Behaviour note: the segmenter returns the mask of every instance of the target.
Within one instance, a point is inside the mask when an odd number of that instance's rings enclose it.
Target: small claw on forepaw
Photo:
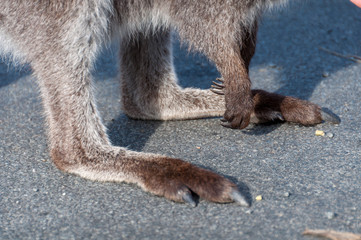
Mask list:
[[[211,88],[210,90],[215,93],[219,95],[224,95],[224,92],[218,89]]]
[[[223,117],[219,120],[222,122],[229,122]]]
[[[333,123],[335,124],[339,124],[341,121],[341,119],[335,114],[328,109],[326,108],[322,108],[321,111],[321,116],[323,121]]]
[[[211,85],[211,88],[214,89],[219,89],[220,90],[224,88],[217,85]]]
[[[184,193],[182,197],[182,200],[187,204],[193,207],[196,207],[197,205],[196,201],[195,201],[191,192],[188,191]]]
[[[222,78],[216,78],[216,80],[222,83],[224,83],[224,79]]]
[[[277,119],[281,121],[285,121],[284,117],[283,116],[280,112],[275,112],[273,118],[275,121]]]
[[[231,199],[235,202],[241,206],[248,207],[250,207],[250,203],[247,201],[246,197],[244,197],[238,189],[234,189],[230,194]]]
[[[221,124],[222,126],[228,128],[232,128],[232,127],[231,123],[227,121],[224,121],[220,120],[222,121]]]
[[[211,82],[215,85],[211,85],[212,88],[223,89],[224,87],[225,86],[221,83],[218,83],[214,81]]]

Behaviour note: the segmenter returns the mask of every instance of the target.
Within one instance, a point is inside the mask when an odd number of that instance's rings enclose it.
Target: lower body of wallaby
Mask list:
[[[248,74],[250,61],[255,50],[257,19],[262,9],[283,1],[279,0],[236,0],[232,1],[206,0],[183,1],[169,0],[130,1],[122,0],[0,0],[0,46],[4,54],[11,52],[16,57],[30,63],[39,84],[47,121],[51,158],[59,169],[93,180],[135,183],[146,191],[179,202],[187,202],[195,206],[194,194],[212,202],[228,202],[235,201],[245,206],[250,205],[239,191],[236,185],[220,175],[193,165],[184,161],[156,154],[134,152],[122,147],[112,146],[97,110],[92,89],[91,70],[99,49],[113,38],[120,38],[121,95],[123,110],[129,117],[138,119],[165,120],[191,119],[224,115],[222,126],[234,128],[245,128],[250,122],[265,122],[277,119],[308,125],[321,123],[327,117],[317,105],[299,99],[270,93],[260,90],[252,90]],[[215,82],[213,91],[178,87],[172,60],[171,41],[171,29],[176,29],[183,41],[187,41],[192,49],[203,52],[214,63],[223,77],[219,82]]]

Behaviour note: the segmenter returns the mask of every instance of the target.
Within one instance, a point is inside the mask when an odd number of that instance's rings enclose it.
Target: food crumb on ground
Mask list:
[[[316,130],[315,133],[316,136],[325,136],[325,132],[321,130]]]

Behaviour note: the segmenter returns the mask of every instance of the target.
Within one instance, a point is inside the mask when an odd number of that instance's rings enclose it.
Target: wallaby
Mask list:
[[[316,105],[307,101],[258,90],[252,90],[248,73],[251,59],[255,51],[257,27],[257,20],[264,9],[276,4],[283,4],[286,0],[131,0],[0,0],[0,43],[2,54],[9,54],[30,64],[39,84],[47,121],[51,158],[59,169],[91,180],[135,183],[144,190],[171,200],[196,205],[195,195],[210,201],[222,203],[235,201],[247,207],[250,203],[240,192],[235,184],[224,177],[181,160],[155,154],[135,152],[122,147],[112,146],[98,112],[93,93],[91,71],[98,52],[104,44],[116,39],[120,42],[120,73],[122,107],[125,114],[134,119],[168,120],[191,119],[223,115],[222,126],[243,129],[251,122],[265,122],[277,119],[308,125],[317,124],[325,120],[334,120]],[[178,85],[172,59],[171,30],[177,30],[182,41],[187,42],[192,50],[201,52],[214,62],[222,77],[219,82],[214,82],[213,91],[188,88],[183,89]]]

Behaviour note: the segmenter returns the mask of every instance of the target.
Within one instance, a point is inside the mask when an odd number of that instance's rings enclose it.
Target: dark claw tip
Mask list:
[[[196,207],[197,205],[197,204],[192,195],[192,193],[187,191],[187,192],[184,193],[182,197],[183,201],[187,204],[193,207]]]
[[[215,84],[216,85],[211,85],[212,90],[213,89],[217,89],[221,90],[223,88],[219,86]]]
[[[222,78],[216,78],[216,80],[222,83],[224,83],[224,79]]]
[[[326,108],[322,108],[321,112],[321,116],[323,121],[328,122],[335,124],[339,124],[341,121],[341,119],[335,114],[330,110]]]
[[[210,90],[215,93],[219,95],[224,95],[224,92],[220,90],[211,88]]]
[[[232,200],[241,206],[248,207],[250,207],[250,203],[247,201],[246,197],[244,197],[238,189],[233,189],[230,195],[230,196]]]
[[[285,120],[282,114],[278,112],[277,114],[276,112],[276,117],[275,118],[281,121],[285,121]]]
[[[219,88],[217,89],[223,89],[224,87],[225,86],[221,83],[218,83],[214,81],[211,82],[217,87]],[[213,88],[213,85],[212,86]]]
[[[228,128],[232,128],[232,126],[230,122],[221,122],[221,125],[224,127]]]

